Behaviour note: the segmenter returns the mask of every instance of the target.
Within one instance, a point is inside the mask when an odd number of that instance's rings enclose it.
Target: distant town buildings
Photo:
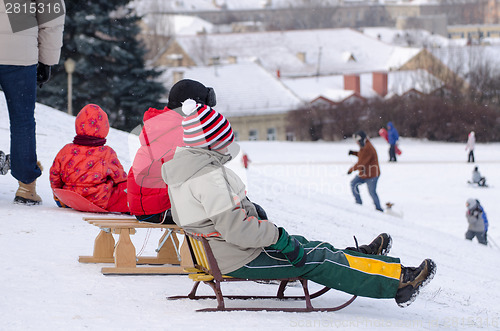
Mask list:
[[[144,39],[152,51],[149,58],[150,65],[164,69],[161,80],[168,89],[180,79],[187,78],[198,80],[214,88],[217,94],[217,109],[231,120],[237,140],[295,140],[294,132],[290,131],[287,124],[287,114],[305,105],[317,107],[355,103],[371,98],[389,98],[393,96],[431,94],[451,80],[466,83],[462,69],[450,64],[448,60],[453,57],[448,49],[472,44],[476,45],[488,39],[500,36],[496,0],[427,1],[379,1],[317,0],[317,7],[307,6],[311,1],[269,0],[265,1],[247,0],[179,1],[157,2],[157,8],[152,11],[140,6],[155,2],[137,0],[138,8],[144,12]],[[460,59],[471,58],[471,51],[460,55]],[[258,2],[260,7],[252,6]]]

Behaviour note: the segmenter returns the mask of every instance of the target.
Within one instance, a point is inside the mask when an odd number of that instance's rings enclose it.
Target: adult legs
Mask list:
[[[379,198],[376,191],[378,181],[379,177],[377,176],[378,177],[371,178],[366,180],[367,186],[368,186],[368,190],[372,198],[374,203],[377,210],[382,211],[384,211],[383,210],[380,204]]]
[[[468,157],[468,162],[470,162],[474,163],[475,162],[474,157],[474,155],[473,150],[470,150]]]
[[[357,204],[362,204],[362,202],[359,191],[359,185],[365,183],[365,180],[361,178],[358,176],[356,176],[351,182],[351,189],[354,196],[355,200]]]
[[[395,153],[396,146],[395,144],[391,144],[390,147],[389,152],[390,160],[388,161],[392,161],[396,162],[397,161],[396,156],[396,151]]]
[[[0,85],[1,85],[6,97],[10,121],[11,144],[10,149],[10,154],[11,170],[12,176],[22,183],[28,184],[34,182],[41,174],[41,170],[37,165],[36,142],[35,130],[36,128],[34,113],[36,97],[36,65],[28,66],[14,66],[0,65]]]

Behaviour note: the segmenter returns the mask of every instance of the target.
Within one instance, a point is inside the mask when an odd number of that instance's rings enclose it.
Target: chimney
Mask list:
[[[360,76],[358,75],[344,75],[344,90],[353,90],[356,94],[360,95]]]
[[[372,77],[372,82],[373,90],[379,95],[383,97],[385,97],[388,93],[388,74],[385,72],[373,72]]]
[[[183,79],[184,77],[184,72],[180,71],[174,71],[173,74],[173,84],[174,84]]]

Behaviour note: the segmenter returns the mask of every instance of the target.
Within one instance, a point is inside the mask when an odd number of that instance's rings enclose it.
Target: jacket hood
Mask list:
[[[393,123],[391,121],[387,123],[387,126],[389,129],[394,127]]]
[[[154,117],[158,115],[163,114],[171,110],[166,107],[163,109],[158,109],[150,107],[144,114],[143,119],[144,123],[145,122]]]
[[[107,114],[97,105],[93,104],[88,104],[79,112],[75,120],[75,130],[77,135],[97,137],[98,138],[106,138],[109,132],[109,123]]]
[[[183,132],[181,122],[182,124],[183,117],[174,111],[170,110],[168,107],[161,110],[153,108],[149,108],[145,113],[143,119],[144,123],[144,127],[139,137],[142,146],[148,146],[154,141],[166,134],[172,133],[179,136],[182,143]]]
[[[167,185],[171,187],[175,187],[179,186],[192,177],[200,172],[202,169],[211,164],[216,167],[221,167],[231,159],[231,155],[226,155],[213,151],[205,150],[200,148],[178,147],[174,156],[173,159],[165,163],[162,167],[162,176]],[[201,171],[200,175],[206,173]]]

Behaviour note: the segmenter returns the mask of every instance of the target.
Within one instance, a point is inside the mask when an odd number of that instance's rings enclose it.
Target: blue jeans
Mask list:
[[[28,184],[32,182],[41,175],[41,171],[37,164],[36,144],[34,111],[36,98],[36,65],[24,66],[0,65],[0,85],[4,93],[6,98],[10,122],[10,149],[11,171],[12,176],[19,181]]]
[[[379,178],[378,176],[373,178],[363,179],[357,176],[351,181],[351,188],[357,204],[362,204],[362,202],[359,191],[359,185],[366,183],[368,187],[369,194],[370,194],[377,210],[383,211],[380,205],[380,201],[376,192],[377,183]]]
[[[392,161],[396,162],[397,161],[396,156],[396,146],[395,144],[391,144],[390,147],[389,152],[390,160],[389,158],[390,163]]]

